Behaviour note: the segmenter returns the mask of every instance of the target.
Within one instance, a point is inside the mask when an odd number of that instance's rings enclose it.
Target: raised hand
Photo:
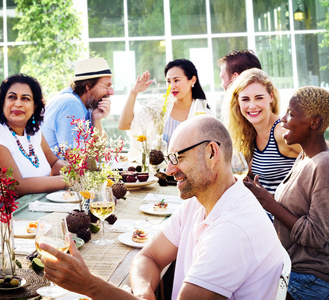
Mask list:
[[[147,71],[146,71],[140,76],[138,76],[135,85],[133,89],[132,89],[135,94],[137,94],[146,90],[153,82],[153,80],[150,80],[150,73]]]

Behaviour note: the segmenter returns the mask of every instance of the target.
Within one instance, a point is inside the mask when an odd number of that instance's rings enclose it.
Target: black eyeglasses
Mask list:
[[[212,142],[210,141],[212,140],[206,140],[204,141],[203,141],[191,146],[179,151],[174,153],[170,153],[166,156],[164,157],[167,164],[172,163],[173,165],[177,165],[179,163],[178,156],[179,155],[200,145],[207,142],[208,143]],[[215,142],[219,145],[221,144],[219,142]]]

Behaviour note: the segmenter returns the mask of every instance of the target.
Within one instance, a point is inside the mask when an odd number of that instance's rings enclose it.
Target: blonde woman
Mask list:
[[[226,123],[232,138],[234,149],[242,152],[250,166],[249,176],[253,177],[257,175],[261,184],[271,193],[274,194],[277,187],[285,177],[294,163],[296,158],[301,150],[299,145],[287,145],[283,139],[283,135],[286,131],[282,128],[279,114],[279,95],[278,91],[269,77],[265,72],[256,68],[243,71],[228,91],[229,107],[227,114],[228,119]]]

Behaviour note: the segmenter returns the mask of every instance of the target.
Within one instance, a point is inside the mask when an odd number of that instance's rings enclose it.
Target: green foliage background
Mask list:
[[[319,45],[322,47],[328,47],[329,49],[329,13],[326,13],[326,17],[324,21],[319,23],[319,25],[324,27],[326,30],[324,33],[324,38],[321,44]],[[329,0],[320,0],[321,5],[325,7],[329,7]],[[327,66],[321,67],[324,69],[329,69],[329,64],[328,62]],[[328,135],[329,137],[329,134]]]
[[[16,41],[27,43],[20,47],[26,59],[20,71],[36,78],[41,83],[46,99],[66,86],[72,76],[75,62],[80,56],[80,54],[83,50],[83,46],[81,40],[82,23],[76,12],[73,8],[73,0],[15,0],[16,5],[16,10],[19,20],[14,29],[18,30],[18,36]]]

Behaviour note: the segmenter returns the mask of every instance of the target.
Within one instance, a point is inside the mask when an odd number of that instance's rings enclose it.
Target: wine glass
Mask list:
[[[240,152],[234,152],[232,158],[231,165],[233,174],[238,178],[242,179],[247,175],[249,170],[248,165],[242,153]]]
[[[98,240],[92,242],[93,244],[100,245],[110,245],[114,243],[114,240],[106,239],[104,237],[104,222],[106,218],[112,214],[115,208],[115,199],[113,195],[112,188],[110,187],[104,187],[99,190],[95,190],[91,192],[89,209],[92,214],[99,218],[101,222],[102,232],[102,238]]]
[[[38,226],[35,241],[36,249],[41,256],[48,258],[54,259],[55,257],[49,253],[43,250],[39,247],[41,243],[45,243],[65,253],[69,250],[69,242],[65,238],[68,231],[65,217],[60,218],[52,216],[47,216],[47,217],[38,221]],[[58,286],[50,281],[50,286],[41,287],[36,291],[41,296],[53,298],[62,296],[68,292],[68,291]]]

